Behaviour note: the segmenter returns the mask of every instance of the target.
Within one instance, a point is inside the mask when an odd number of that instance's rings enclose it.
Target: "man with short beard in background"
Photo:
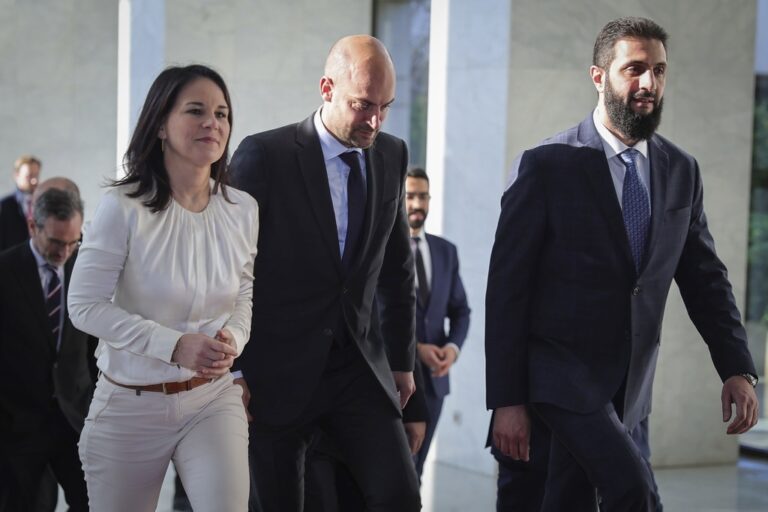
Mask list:
[[[519,155],[513,168],[513,183],[505,193],[490,265],[486,301],[486,376],[488,408],[495,411],[491,440],[502,454],[526,462],[537,455],[529,453],[531,416],[535,415],[553,432],[542,511],[595,511],[596,489],[604,512],[654,511],[658,503],[651,468],[629,434],[649,412],[664,307],[672,279],[676,280],[690,317],[707,344],[723,385],[721,403],[728,434],[744,433],[757,423],[756,373],[724,264],[717,257],[703,207],[701,175],[695,159],[657,133],[667,72],[667,34],[659,25],[645,18],[620,18],[605,25],[596,39],[590,75],[598,94],[597,108],[582,123]]]

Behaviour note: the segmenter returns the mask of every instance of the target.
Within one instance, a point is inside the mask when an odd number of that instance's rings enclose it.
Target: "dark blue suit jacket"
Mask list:
[[[591,118],[522,154],[517,162],[519,176],[505,193],[490,265],[486,302],[486,349],[487,407],[492,408],[534,402],[550,403],[575,412],[592,412],[610,402],[626,379],[623,420],[630,429],[650,413],[651,393],[665,302],[673,278],[678,283],[688,314],[706,342],[721,380],[742,372],[756,374],[725,267],[716,255],[703,207],[701,175],[696,160],[658,134],[650,138],[652,220],[648,246],[639,274],[634,269],[621,212],[600,138]]]
[[[461,278],[459,274],[459,265],[456,247],[445,239],[426,233],[426,240],[429,245],[432,272],[431,277],[429,302],[425,309],[421,303],[417,303],[416,330],[416,338],[418,342],[434,344],[442,347],[451,342],[461,348],[468,332],[470,310]],[[440,377],[427,378],[427,389],[434,396],[443,397],[449,393],[449,376]],[[445,318],[449,319],[449,331],[445,331]],[[429,368],[423,367],[424,375],[431,375]]]

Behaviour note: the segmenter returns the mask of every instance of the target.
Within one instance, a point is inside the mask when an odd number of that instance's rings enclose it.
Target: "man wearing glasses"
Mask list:
[[[88,510],[86,486],[77,450],[77,442],[92,393],[92,379],[89,369],[88,336],[71,326],[66,309],[66,293],[83,222],[83,205],[78,195],[71,191],[50,188],[35,198],[32,215],[28,222],[31,239],[0,253],[0,353],[0,357],[6,364],[0,375],[0,454],[2,478],[10,495],[0,497],[11,510],[28,508],[34,502],[46,466],[50,467],[63,489],[70,511]]]

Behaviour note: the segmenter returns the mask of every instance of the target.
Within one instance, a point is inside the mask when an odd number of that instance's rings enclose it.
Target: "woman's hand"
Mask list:
[[[232,334],[227,329],[221,329],[216,333],[217,339],[212,338],[203,334],[189,333],[182,335],[177,342],[171,361],[186,368],[196,371],[198,376],[206,378],[217,378],[227,373],[232,365],[237,354]]]

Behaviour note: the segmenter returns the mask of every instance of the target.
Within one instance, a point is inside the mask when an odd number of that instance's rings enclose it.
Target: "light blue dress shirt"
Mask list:
[[[321,109],[318,109],[314,116],[314,124],[319,137],[329,184],[332,202],[335,216],[340,255],[344,255],[344,250],[348,226],[348,207],[347,184],[350,168],[338,156],[346,152],[353,151],[357,153],[358,158],[362,172],[364,186],[367,186],[367,172],[365,159],[362,150],[358,148],[350,148],[345,146],[334,137],[325,127],[320,116]]]

